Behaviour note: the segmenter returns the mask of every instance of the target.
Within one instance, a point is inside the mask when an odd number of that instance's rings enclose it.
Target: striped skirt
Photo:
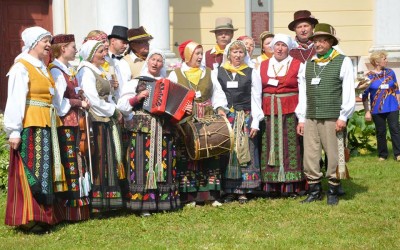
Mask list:
[[[21,133],[21,145],[18,151],[10,149],[10,158],[8,172],[8,190],[5,220],[5,224],[12,226],[20,226],[35,223],[41,223],[53,225],[62,220],[62,212],[58,208],[53,191],[53,174],[52,161],[51,138],[50,128],[29,127],[24,129]]]
[[[118,167],[118,163],[116,157],[116,151],[115,142],[114,142],[111,122],[106,123],[102,122],[94,122],[92,123],[94,138],[94,153],[92,157],[92,173],[93,177],[92,194],[92,212],[105,212],[111,210],[122,208],[124,207],[124,202],[123,197],[128,193],[127,186],[124,184],[126,180],[125,173],[120,172],[124,170]],[[123,179],[119,176],[123,175]]]
[[[274,124],[271,124],[270,116],[266,116],[262,136],[261,159],[261,166],[263,186],[263,190],[267,192],[290,193],[299,193],[305,189],[305,178],[303,170],[300,149],[300,141],[296,131],[297,125],[297,119],[294,113],[282,115],[282,135],[279,134],[278,123],[278,119],[276,115]],[[275,133],[274,137],[273,150],[271,150],[271,126],[275,126]],[[279,139],[280,135],[282,140],[282,147],[280,147]],[[272,166],[270,159],[272,157],[274,158],[274,162]],[[280,162],[280,154],[282,154],[283,163]]]
[[[86,157],[82,157],[79,151],[79,147],[80,135],[78,127],[58,127],[58,137],[60,142],[61,160],[64,167],[65,176],[66,176],[68,187],[68,192],[57,193],[56,196],[62,200],[62,208],[64,212],[64,220],[73,221],[85,220],[89,218],[89,205],[90,201],[88,188],[91,184],[89,178],[90,174],[88,171],[86,161]]]
[[[227,193],[232,193],[241,194],[250,193],[260,188],[261,180],[260,162],[259,158],[258,141],[257,135],[255,138],[248,138],[249,146],[249,151],[251,160],[245,165],[240,165],[237,159],[236,153],[232,152],[230,156],[224,156],[226,163],[222,166],[227,166],[226,168],[223,180],[224,191]],[[249,111],[245,112],[243,131],[247,137],[249,135],[251,127],[251,115]],[[228,112],[227,118],[231,124],[234,129],[234,125],[236,118],[236,112]]]
[[[135,211],[161,211],[174,210],[180,208],[180,202],[178,188],[176,181],[176,151],[174,138],[169,134],[156,135],[153,143],[158,142],[158,136],[162,136],[161,145],[155,145],[156,148],[153,156],[151,153],[151,133],[146,133],[140,131],[136,132],[132,132],[128,149],[129,163],[129,177],[128,177],[131,195],[131,198],[127,205],[128,208]],[[151,188],[145,187],[148,183],[150,163],[154,162],[153,167],[156,174],[155,178],[156,184]],[[162,171],[156,167],[156,157],[161,157],[161,161]],[[162,175],[162,181],[157,180],[158,175]],[[162,154],[157,156],[157,150]],[[150,159],[154,156],[154,161]]]

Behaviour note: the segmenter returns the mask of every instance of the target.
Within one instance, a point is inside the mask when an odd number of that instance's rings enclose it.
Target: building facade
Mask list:
[[[22,46],[20,35],[24,28],[34,25],[43,26],[54,34],[65,33],[75,34],[78,48],[89,31],[95,29],[103,30],[107,33],[111,32],[112,25],[122,25],[130,28],[142,25],[155,37],[150,46],[164,50],[169,58],[175,58],[178,54],[177,45],[188,39],[192,39],[202,44],[206,50],[210,48],[215,44],[214,34],[209,32],[214,27],[216,18],[220,16],[227,16],[232,18],[234,27],[239,29],[235,32],[235,38],[241,35],[248,35],[256,38],[263,30],[294,35],[286,26],[293,20],[293,14],[296,10],[307,9],[321,22],[331,23],[336,29],[337,35],[340,39],[340,47],[344,53],[352,58],[355,65],[355,71],[366,70],[366,59],[371,51],[384,49],[389,52],[389,67],[395,68],[396,72],[400,75],[400,35],[399,16],[396,12],[400,7],[400,1],[394,0],[339,0],[335,1],[319,0],[296,1],[290,0],[112,0],[0,0],[0,29],[5,37],[0,42],[0,109],[4,109],[7,93],[7,80],[5,76],[15,57],[19,53]],[[254,54],[259,53],[259,47]]]

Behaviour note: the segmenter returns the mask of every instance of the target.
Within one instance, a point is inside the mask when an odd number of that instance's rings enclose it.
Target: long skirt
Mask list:
[[[66,176],[68,187],[68,192],[57,193],[56,196],[62,200],[62,208],[64,212],[64,220],[73,221],[85,220],[89,218],[89,208],[90,200],[89,196],[90,186],[91,185],[86,161],[87,161],[86,157],[83,157],[79,150],[80,135],[78,127],[58,127],[58,136],[60,144],[61,161],[64,167],[65,176]]]
[[[221,178],[220,167],[221,159],[219,156],[200,160],[191,160],[188,155],[184,143],[182,141],[178,145],[178,149],[177,178],[179,182],[179,189],[182,203],[194,201],[200,202],[217,200],[220,198],[221,184]]]
[[[135,211],[161,211],[174,210],[180,208],[180,201],[178,189],[178,183],[176,183],[176,151],[174,138],[169,134],[162,134],[162,141],[161,145],[155,145],[161,153],[161,161],[162,171],[158,170],[156,165],[157,149],[155,151],[155,155],[151,155],[151,133],[146,133],[140,131],[136,132],[132,132],[128,149],[129,171],[128,176],[131,198],[127,204],[128,208]],[[154,179],[156,183],[151,187],[146,187],[149,181],[150,162],[154,162],[153,169],[155,173]],[[158,141],[158,134],[156,134],[154,143]],[[152,156],[154,161],[150,160]]]
[[[92,212],[105,212],[111,210],[122,208],[124,207],[124,197],[128,192],[123,184],[126,179],[124,171],[124,169],[119,167],[116,157],[116,150],[121,150],[121,148],[117,149],[115,145],[111,122],[106,123],[104,122],[94,122],[92,123],[94,138],[94,154],[92,157],[92,173],[93,177],[92,194]]]
[[[184,203],[195,201],[201,202],[218,200],[220,198],[221,186],[221,170],[220,172],[221,159],[219,156],[195,161],[190,159],[185,146],[183,138],[178,138],[177,147],[177,155],[178,160],[177,167],[178,171],[177,176],[180,186],[179,188],[181,200]],[[211,104],[211,99],[202,103],[194,102],[194,116],[200,118],[214,114]]]
[[[62,218],[62,212],[58,208],[53,191],[53,176],[51,138],[50,128],[31,127],[23,129],[21,133],[21,145],[19,151],[10,149],[10,159],[8,171],[8,190],[5,220],[5,224],[12,226],[18,226],[39,223],[53,225],[59,222]]]
[[[297,194],[305,190],[305,179],[300,150],[300,140],[296,130],[298,122],[294,113],[282,115],[282,135],[279,134],[278,121],[278,117],[275,115],[275,124],[272,125],[270,116],[265,116],[265,126],[262,133],[261,166],[263,186],[263,190],[269,193],[290,194],[294,193]],[[275,126],[274,145],[272,157],[275,159],[275,163],[271,165],[270,157],[271,141],[271,126]],[[283,143],[282,148],[279,145],[279,139],[280,135]],[[283,157],[283,161],[280,165],[280,153]]]
[[[225,193],[229,193],[242,194],[250,193],[260,188],[261,180],[260,162],[259,158],[258,141],[258,137],[253,138],[248,138],[248,144],[250,156],[250,161],[246,164],[239,164],[236,153],[234,152],[227,156],[227,160],[225,166],[227,166],[224,172],[223,184]],[[251,129],[251,116],[250,112],[246,112],[244,120],[245,126],[243,126],[245,135],[248,137]],[[228,119],[231,124],[232,128],[234,128],[235,122],[236,112],[229,112],[227,116]],[[236,139],[236,132],[235,137]]]

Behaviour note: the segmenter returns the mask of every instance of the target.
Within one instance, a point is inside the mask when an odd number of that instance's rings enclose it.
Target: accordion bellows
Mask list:
[[[146,82],[146,89],[150,92],[149,97],[145,99],[143,105],[143,109],[153,114],[159,115],[166,114],[171,115],[171,121],[176,123],[180,121],[185,114],[185,110],[187,106],[193,102],[195,96],[195,92],[179,84],[174,83],[167,79],[163,78],[156,81],[150,82]]]

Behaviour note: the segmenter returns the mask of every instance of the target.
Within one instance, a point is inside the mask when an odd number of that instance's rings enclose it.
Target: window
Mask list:
[[[255,48],[254,55],[259,55],[261,51],[260,47],[260,42],[259,38],[260,34],[264,31],[272,31],[273,27],[272,16],[273,11],[272,10],[273,0],[246,0],[246,34],[254,39],[256,47]]]

